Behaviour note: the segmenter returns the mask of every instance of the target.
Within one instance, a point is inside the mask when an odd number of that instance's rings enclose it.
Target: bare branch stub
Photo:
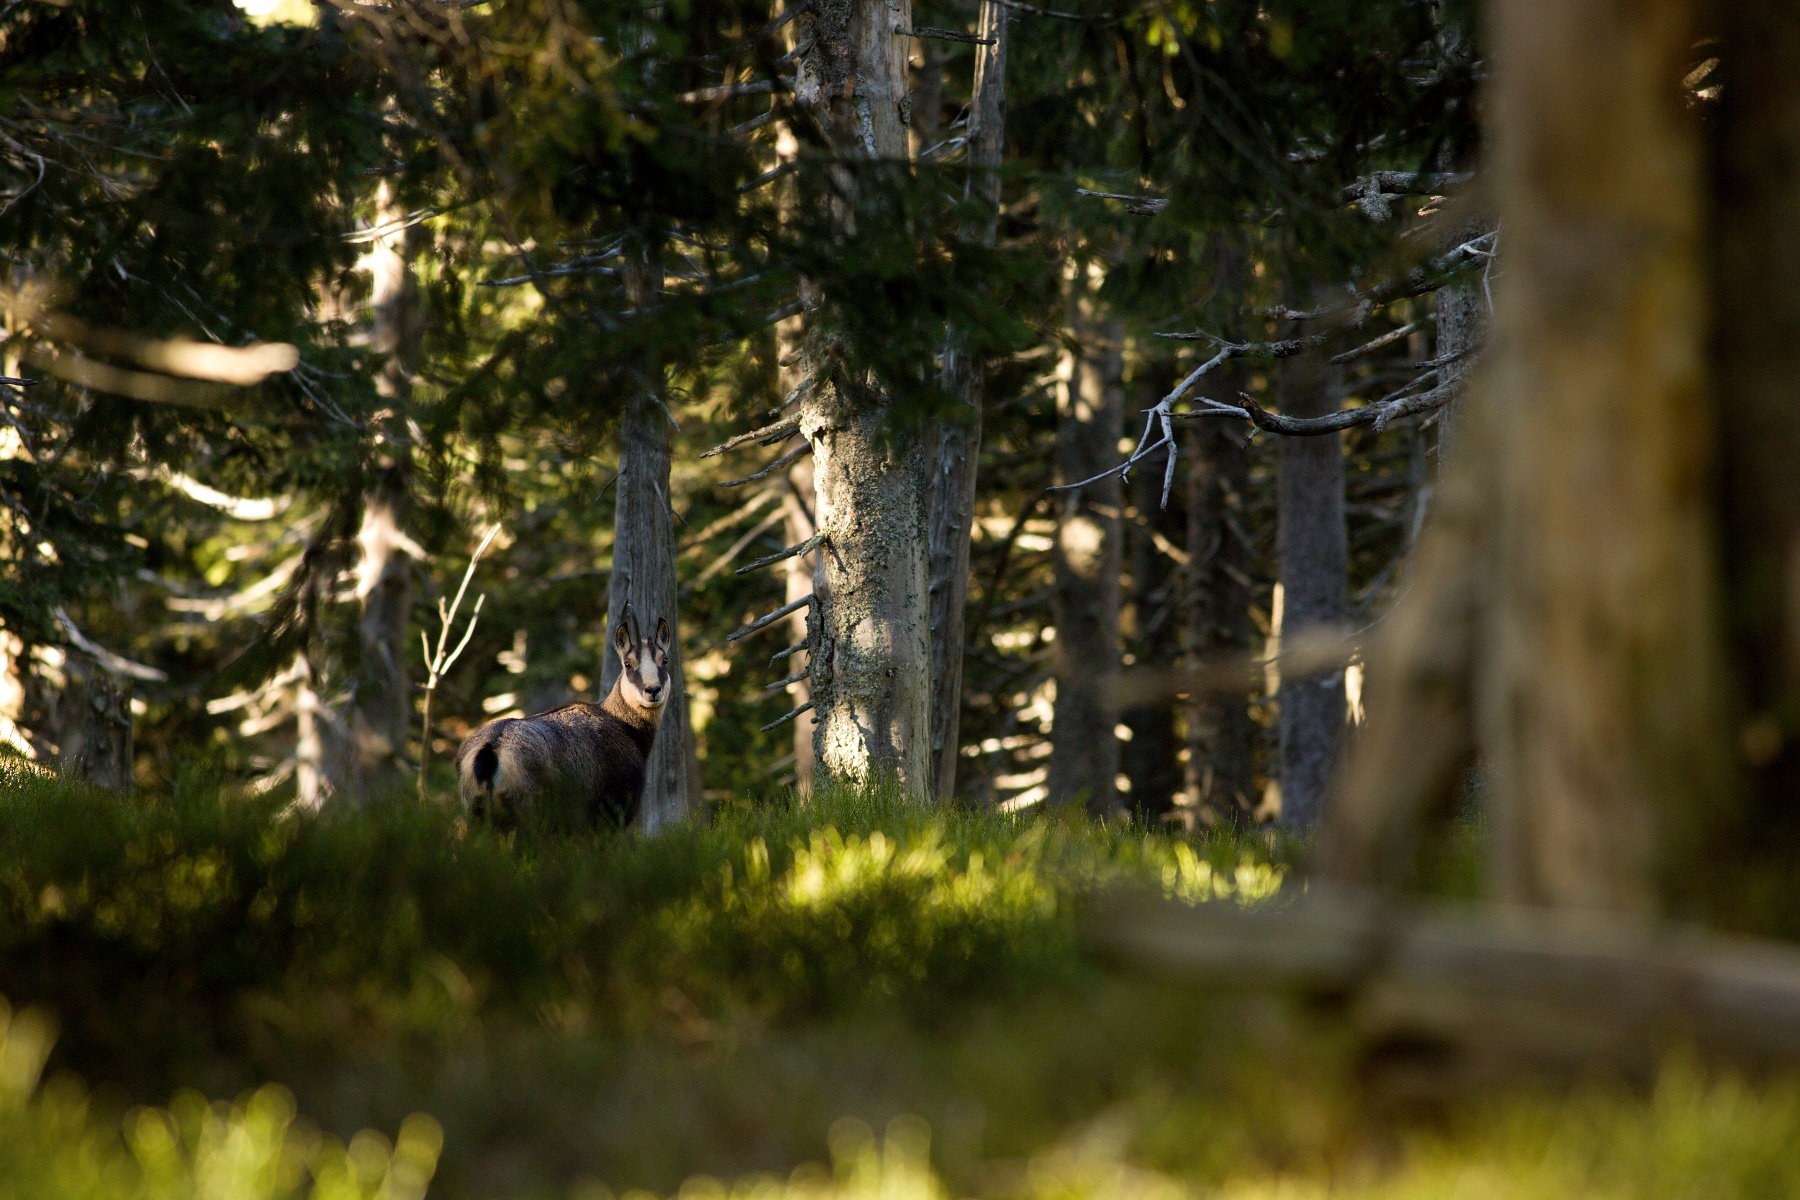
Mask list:
[[[783,618],[814,602],[814,595],[807,595],[772,612],[731,634],[726,639],[728,644],[736,642],[772,625]]]
[[[732,437],[726,441],[703,452],[698,456],[702,459],[711,458],[750,443],[755,442],[779,433],[785,435],[798,429],[798,419],[776,423]]]
[[[827,536],[821,533],[796,544],[737,569],[734,574],[741,576],[767,567],[797,556],[812,552],[824,544]]]
[[[812,453],[813,449],[811,442],[803,442],[801,446],[777,459],[761,470],[749,476],[723,482],[717,486],[728,488],[740,486],[763,479],[789,465],[805,455]]]
[[[766,725],[761,727],[760,732],[767,732],[776,728],[783,724],[800,716],[814,708],[814,702],[810,700]]]

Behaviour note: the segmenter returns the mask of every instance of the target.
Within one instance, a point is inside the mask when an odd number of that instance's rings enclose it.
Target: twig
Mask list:
[[[426,787],[427,770],[431,747],[431,707],[436,688],[442,677],[458,659],[467,647],[478,622],[479,614],[485,602],[485,592],[477,598],[462,637],[453,650],[447,651],[448,641],[459,609],[480,559],[502,527],[497,523],[485,535],[473,553],[453,601],[446,608],[443,599],[439,598],[440,633],[435,655],[424,629],[420,633],[428,679],[424,685],[425,697],[423,708],[420,761],[417,788],[421,802],[427,798]]]
[[[766,692],[774,691],[808,678],[810,674],[810,667],[780,680],[765,685],[762,690]]]

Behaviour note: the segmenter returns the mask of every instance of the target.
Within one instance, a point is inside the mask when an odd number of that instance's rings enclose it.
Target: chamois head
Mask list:
[[[633,707],[658,717],[669,699],[670,677],[666,669],[670,642],[670,629],[666,618],[659,618],[653,639],[640,636],[636,615],[627,607],[614,633],[614,645],[621,662],[620,688],[623,698]]]

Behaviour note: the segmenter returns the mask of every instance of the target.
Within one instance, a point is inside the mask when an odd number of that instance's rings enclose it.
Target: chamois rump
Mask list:
[[[670,639],[669,621],[659,618],[653,638],[641,638],[636,617],[628,607],[614,632],[613,643],[622,667],[612,691],[598,704],[578,702],[527,718],[504,718],[489,723],[465,740],[456,756],[460,795],[466,811],[506,828],[524,824],[553,829],[626,828],[635,818],[640,806],[648,757],[669,697],[670,681],[666,668]]]

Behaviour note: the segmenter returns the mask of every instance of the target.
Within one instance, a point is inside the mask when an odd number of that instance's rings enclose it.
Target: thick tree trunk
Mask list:
[[[395,787],[406,777],[405,760],[413,710],[408,663],[413,541],[404,532],[410,504],[412,439],[407,420],[422,327],[419,298],[406,247],[407,231],[397,231],[375,240],[367,260],[372,277],[373,349],[386,357],[375,384],[385,404],[374,423],[379,441],[376,484],[364,496],[362,524],[358,534],[359,663],[349,717],[351,794],[361,800]],[[390,200],[384,183],[376,220],[391,224],[404,216],[402,206]]]
[[[1098,815],[1116,813],[1119,752],[1115,683],[1120,663],[1120,594],[1122,485],[1117,475],[1057,495],[1061,506],[1055,551],[1054,644],[1055,697],[1047,801],[1056,806],[1083,804]],[[1087,479],[1117,464],[1122,426],[1122,327],[1119,321],[1097,319],[1091,283],[1080,268],[1070,282],[1070,321],[1076,348],[1065,352],[1058,394],[1056,480],[1064,485]]]
[[[1494,19],[1496,144],[1495,185],[1507,261],[1485,376],[1469,399],[1464,440],[1448,472],[1440,512],[1427,530],[1420,569],[1376,659],[1379,685],[1369,733],[1327,843],[1327,862],[1342,878],[1394,878],[1414,814],[1439,806],[1472,723],[1490,781],[1496,892],[1505,901],[1642,913],[1666,904],[1728,787],[1708,487],[1712,457],[1706,405],[1698,135],[1680,86],[1693,47],[1692,0],[1503,0]]]
[[[1250,616],[1251,553],[1243,535],[1243,506],[1249,483],[1249,456],[1238,431],[1216,421],[1191,422],[1188,429],[1187,538],[1187,607],[1184,648],[1191,667],[1251,653],[1258,635]],[[1248,695],[1201,692],[1191,698],[1186,715],[1188,803],[1199,817],[1209,811],[1215,824],[1247,825],[1258,801],[1254,780],[1258,728],[1250,716]]]
[[[816,381],[801,404],[801,429],[813,449],[817,523],[823,538],[815,579],[816,652],[811,663],[817,769],[830,778],[854,781],[893,778],[912,799],[928,799],[931,787],[926,516],[923,497],[927,456],[917,435],[895,434],[887,417],[891,398],[882,381],[845,368],[832,343],[842,334],[819,323],[815,290],[808,286],[808,365]],[[907,159],[904,39],[893,36],[896,25],[910,27],[911,7],[907,0],[853,0],[808,10],[812,48],[799,59],[796,98],[815,116],[832,152],[853,165],[841,174],[849,190],[843,219],[849,222],[857,171]]]
[[[659,619],[667,619],[672,633],[667,666],[671,690],[646,769],[639,826],[647,833],[699,814],[702,796],[691,745],[693,736],[683,673],[673,514],[670,506],[671,418],[661,398],[662,367],[653,360],[643,363],[621,422],[619,470],[616,486],[615,528],[607,620],[608,650],[604,655],[599,695],[609,695],[622,666],[611,649],[610,631],[629,608],[644,631],[653,631]],[[640,267],[639,292],[648,295],[661,291],[660,271]]]
[[[1779,0],[1736,0],[1720,7],[1725,78],[1712,197],[1716,216],[1714,292],[1718,303],[1713,350],[1722,405],[1722,453],[1730,627],[1743,691],[1739,749],[1754,783],[1751,803],[1730,853],[1773,854],[1789,870],[1800,839],[1800,712],[1800,423],[1795,422],[1795,399],[1800,393],[1800,181],[1800,27],[1791,4]]]
[[[929,504],[929,576],[931,648],[931,745],[935,796],[942,802],[954,801],[960,746],[959,732],[964,642],[964,611],[968,590],[969,559],[982,421],[982,365],[970,355],[965,332],[950,326],[942,360],[941,385],[960,405],[939,427]],[[999,169],[1004,143],[1007,10],[990,0],[982,5],[979,32],[995,44],[977,48],[974,93],[968,124],[969,194],[982,202],[982,217],[964,237],[990,249],[996,237],[1000,191]]]
[[[1341,625],[1346,616],[1348,558],[1341,434],[1284,439],[1278,445],[1278,560],[1283,595],[1281,636],[1288,640],[1308,630]],[[1281,822],[1290,828],[1308,831],[1315,826],[1324,807],[1345,724],[1345,691],[1342,671],[1320,676],[1283,681],[1279,694]],[[1283,414],[1306,417],[1328,414],[1339,407],[1329,368],[1315,356],[1300,356],[1283,362],[1279,382]]]
[[[1183,566],[1171,554],[1184,554],[1186,509],[1181,495],[1172,495],[1169,509],[1161,507],[1163,472],[1154,468],[1135,473],[1129,482],[1132,504],[1125,540],[1130,582],[1128,602],[1131,630],[1125,643],[1137,664],[1162,665],[1180,660],[1185,612]],[[1184,783],[1179,753],[1175,700],[1167,697],[1124,709],[1119,720],[1131,733],[1121,749],[1122,774],[1128,782],[1126,807],[1137,819],[1156,824],[1174,810]],[[1153,377],[1160,385],[1136,407],[1146,408],[1168,390],[1168,381]]]

